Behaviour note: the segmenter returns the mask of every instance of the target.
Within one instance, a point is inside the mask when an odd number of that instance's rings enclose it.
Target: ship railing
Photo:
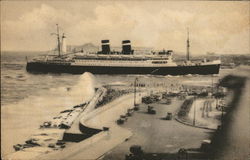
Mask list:
[[[163,61],[167,60],[171,61],[172,59],[167,58],[167,57],[163,59],[164,58],[156,57],[152,58],[148,59],[150,58],[133,57],[123,57],[123,58],[116,56],[118,57],[113,57],[113,56],[111,57],[101,57],[97,58],[96,56],[96,58],[92,57],[77,57],[73,58],[73,60],[80,61],[94,61],[96,62],[102,60],[106,62],[111,61],[136,61],[134,62],[149,61],[156,60]]]
[[[77,61],[74,63],[78,65],[85,64],[83,65],[98,66],[127,66],[144,67],[148,66],[152,67],[157,66],[161,67],[162,66],[176,66],[176,63],[172,62],[166,63],[152,63],[152,61],[140,61],[142,62],[136,61],[133,62],[129,61],[130,62],[124,61],[117,62],[113,61],[105,61],[105,63],[104,63],[101,61]]]

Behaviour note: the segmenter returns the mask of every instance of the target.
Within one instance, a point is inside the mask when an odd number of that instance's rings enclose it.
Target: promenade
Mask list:
[[[116,120],[123,114],[123,115],[128,111],[126,110],[134,107],[134,97],[133,93],[128,95],[125,95],[115,100],[110,103],[91,112],[83,117],[82,115],[80,120],[79,118],[79,123],[84,123],[85,126],[96,128],[109,127],[109,131],[103,131],[85,140],[78,143],[73,143],[69,144],[66,148],[60,151],[56,151],[48,154],[36,158],[38,159],[47,159],[54,160],[58,159],[62,160],[75,159],[87,160],[92,159],[98,159],[110,150],[119,144],[123,142],[128,138],[132,136],[132,132],[128,129],[122,128],[116,124]],[[137,94],[137,102],[141,102],[140,101],[142,95]]]

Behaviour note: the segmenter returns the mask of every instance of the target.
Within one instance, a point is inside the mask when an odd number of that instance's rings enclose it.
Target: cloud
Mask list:
[[[36,8],[32,10],[32,11],[20,16],[16,21],[10,20],[3,21],[1,28],[2,35],[1,38],[3,47],[14,50],[16,49],[27,50],[45,50],[49,48],[53,48],[55,43],[56,42],[52,43],[54,39],[50,36],[50,33],[55,32],[55,24],[59,23],[66,26],[70,24],[71,20],[76,21],[76,17],[67,12],[63,10],[57,10],[47,5],[43,4],[40,8]]]
[[[156,49],[171,49],[185,52],[186,32],[186,27],[190,28],[191,51],[193,54],[204,53],[208,51],[221,52],[249,52],[249,45],[248,43],[250,38],[248,33],[249,27],[249,9],[247,9],[247,3],[242,4],[222,5],[213,4],[209,5],[203,4],[198,7],[197,6],[187,5],[180,7],[182,3],[175,3],[175,7],[166,4],[152,5],[153,9],[149,9],[144,3],[136,5],[130,5],[120,2],[114,2],[110,3],[96,3],[92,10],[93,17],[80,13],[74,12],[70,9],[55,8],[47,4],[43,4],[39,7],[25,14],[21,15],[17,21],[11,20],[4,21],[2,25],[2,44],[8,49],[18,49],[45,50],[53,48],[55,45],[54,39],[49,34],[55,31],[55,24],[59,23],[61,27],[67,36],[69,44],[81,44],[89,42],[100,44],[100,39],[111,39],[111,45],[120,46],[123,39],[130,39],[133,45],[138,46],[154,47]]]
[[[250,32],[249,30],[245,30],[237,34],[235,34],[228,39],[220,49],[220,52],[223,53],[237,53],[240,47],[241,49],[241,53],[247,54],[246,53],[250,54]]]

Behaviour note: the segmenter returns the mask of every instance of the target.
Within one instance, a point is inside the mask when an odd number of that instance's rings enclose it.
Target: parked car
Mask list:
[[[173,115],[172,114],[171,112],[168,112],[166,118],[166,120],[172,120]]]
[[[135,111],[139,111],[140,109],[138,104],[135,104],[134,108],[132,109]]]
[[[142,146],[136,145],[132,145],[129,150],[130,150],[130,154],[125,155],[125,160],[144,160],[143,155],[143,151],[141,147]]]
[[[178,160],[184,160],[191,159],[195,160],[206,159],[210,159],[211,157],[211,153],[210,155],[211,149],[211,140],[203,140],[201,145],[200,148],[189,148],[187,149],[183,148],[179,149],[178,154]]]
[[[148,114],[156,114],[156,112],[152,106],[148,106]]]
[[[116,121],[118,125],[123,124],[124,124],[124,120],[123,120],[120,118]]]
[[[123,124],[126,120],[127,122],[127,118],[126,115],[121,115],[119,119],[117,120],[117,124]]]
[[[128,116],[132,116],[132,115],[134,111],[133,109],[128,109],[126,115]]]

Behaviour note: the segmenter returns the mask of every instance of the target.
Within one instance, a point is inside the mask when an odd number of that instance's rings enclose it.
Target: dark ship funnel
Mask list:
[[[101,50],[102,54],[109,54],[110,53],[110,49],[109,40],[101,40],[102,46],[102,52]]]
[[[131,50],[131,45],[130,40],[123,40],[122,43],[122,54],[129,55],[129,54],[133,54],[133,50]]]

